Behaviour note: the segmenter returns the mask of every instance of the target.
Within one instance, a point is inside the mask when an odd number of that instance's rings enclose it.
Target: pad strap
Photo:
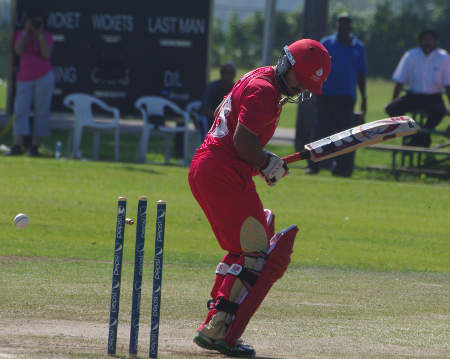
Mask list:
[[[257,274],[242,266],[238,264],[234,264],[228,269],[228,274],[235,276],[242,280],[242,282],[246,283],[252,287],[254,286],[256,282],[259,277],[259,274]]]
[[[234,314],[236,313],[239,307],[239,304],[232,302],[228,300],[223,297],[220,297],[216,300],[218,301],[210,300],[207,302],[207,306],[209,310],[216,309],[227,313]]]

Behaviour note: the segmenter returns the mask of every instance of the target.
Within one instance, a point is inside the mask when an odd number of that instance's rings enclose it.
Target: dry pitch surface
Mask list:
[[[303,268],[290,268],[282,280],[277,283],[247,328],[244,339],[255,346],[258,358],[450,358],[450,274],[424,273],[395,273]],[[107,358],[106,347],[111,264],[102,262],[70,261],[58,261],[41,258],[0,257],[0,358]],[[160,336],[160,358],[209,358],[223,356],[196,347],[192,342],[193,334],[206,312],[205,305],[214,268],[202,269],[168,265],[165,270]],[[118,357],[128,357],[128,348],[132,266],[126,263],[123,276],[119,333]],[[148,357],[149,335],[148,323],[151,298],[151,265],[146,265],[143,276],[148,278],[143,287],[139,357]]]

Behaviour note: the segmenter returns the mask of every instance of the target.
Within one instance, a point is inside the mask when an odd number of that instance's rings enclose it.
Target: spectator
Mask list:
[[[354,106],[357,94],[357,84],[362,98],[361,105],[362,117],[365,113],[367,105],[366,88],[366,81],[367,67],[364,46],[352,32],[352,20],[348,15],[344,14],[338,17],[337,23],[338,29],[337,33],[323,38],[321,42],[331,55],[332,63],[330,75],[324,83],[322,95],[317,98],[317,120],[313,127],[312,140],[316,140],[355,126]],[[354,152],[335,158],[331,165],[331,171],[333,175],[347,177],[352,175],[354,164]],[[306,174],[315,174],[319,172],[319,164],[309,160]]]
[[[236,67],[233,63],[229,62],[222,65],[220,69],[220,79],[212,82],[208,84],[203,95],[202,102],[201,114],[205,116],[208,120],[208,131],[214,121],[214,113],[216,109],[223,99],[229,92],[232,88],[234,84],[234,79],[236,75]]]
[[[23,137],[33,135],[29,155],[34,156],[39,156],[39,149],[41,138],[50,134],[50,110],[52,95],[54,87],[54,76],[50,60],[53,47],[52,35],[44,29],[45,18],[42,12],[27,12],[24,29],[17,32],[14,49],[16,54],[20,56],[20,61],[16,87],[16,93],[14,105],[14,125],[13,130],[14,142],[9,154],[14,155],[22,154]],[[34,115],[33,130],[31,133],[30,116],[32,108]]]
[[[446,50],[437,48],[438,40],[438,34],[433,30],[428,29],[422,31],[418,37],[419,47],[411,49],[403,55],[393,75],[393,79],[396,83],[394,89],[392,101],[386,106],[385,110],[389,116],[397,116],[405,114],[407,112],[414,112],[418,111],[426,114],[427,118],[424,128],[430,130],[434,129],[441,121],[446,112],[446,108],[443,101],[442,94],[444,88],[450,100],[450,57]],[[408,145],[429,147],[431,143],[431,138],[429,133],[420,132],[408,138]],[[409,86],[406,94],[400,97],[400,94],[405,84]]]

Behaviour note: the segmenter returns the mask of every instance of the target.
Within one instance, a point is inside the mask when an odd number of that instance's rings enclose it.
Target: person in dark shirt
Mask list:
[[[236,75],[236,67],[233,63],[229,62],[222,65],[220,69],[220,79],[209,83],[206,88],[203,95],[201,108],[200,113],[205,116],[208,120],[208,130],[212,125],[214,121],[214,113],[216,109],[223,99],[231,90],[234,84],[234,79]]]

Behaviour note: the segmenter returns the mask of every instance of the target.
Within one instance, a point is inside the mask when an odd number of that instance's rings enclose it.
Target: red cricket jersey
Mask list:
[[[262,203],[257,193],[252,177],[256,172],[254,168],[240,157],[234,145],[233,138],[235,130],[239,121],[251,131],[259,136],[260,143],[264,146],[274,134],[281,111],[279,104],[281,94],[276,84],[274,68],[270,67],[262,67],[248,73],[239,79],[222,103],[215,120],[201,147],[197,150],[192,161],[188,177],[192,193],[203,210],[210,224],[221,247],[225,250],[235,254],[242,253],[241,240],[241,230],[242,224],[247,218],[252,217],[259,221],[269,235]]]
[[[214,151],[215,155],[224,156],[223,161],[230,157],[234,160],[240,160],[243,165],[247,167],[249,171],[253,170],[250,164],[241,159],[237,151],[234,146],[233,139],[238,120],[254,134],[258,135],[261,144],[263,148],[272,137],[278,124],[281,108],[279,104],[281,93],[276,83],[274,67],[270,66],[255,69],[241,77],[235,84],[232,89],[223,102],[212,126],[198,152],[210,151]]]

